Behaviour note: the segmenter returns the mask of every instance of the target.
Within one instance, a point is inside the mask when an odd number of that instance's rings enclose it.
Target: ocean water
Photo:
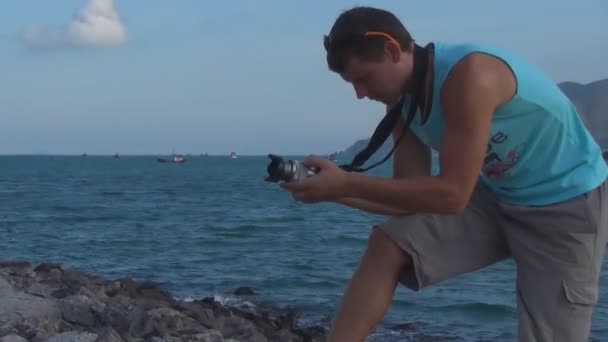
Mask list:
[[[0,258],[61,262],[71,267],[113,278],[131,277],[156,281],[179,298],[198,298],[216,296],[229,304],[262,306],[298,310],[304,323],[324,323],[332,315],[363,252],[372,225],[384,218],[338,205],[326,203],[313,205],[299,204],[275,184],[264,182],[267,157],[209,157],[191,156],[186,164],[157,164],[155,156],[128,157],[24,156],[0,156]],[[399,286],[386,317],[368,341],[516,341],[515,276],[513,262],[505,261],[475,273],[466,274],[416,293]],[[608,261],[601,280],[600,303],[596,308],[592,329],[593,341],[608,341]],[[231,294],[238,286],[250,286],[257,292],[257,296],[237,297]],[[393,325],[409,323],[407,331],[393,330]],[[390,167],[388,163],[374,173],[387,175]]]

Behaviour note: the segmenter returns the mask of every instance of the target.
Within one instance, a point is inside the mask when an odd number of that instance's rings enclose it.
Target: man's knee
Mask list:
[[[379,260],[385,263],[389,263],[399,267],[405,267],[411,265],[411,257],[404,251],[383,231],[379,227],[374,227],[369,236],[366,254],[366,256]]]

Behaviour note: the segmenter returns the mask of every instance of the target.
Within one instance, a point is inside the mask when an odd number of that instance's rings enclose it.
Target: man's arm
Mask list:
[[[483,54],[473,54],[465,58],[454,67],[445,82],[439,99],[444,113],[445,130],[440,148],[440,174],[433,176],[428,175],[412,178],[387,179],[357,174],[347,174],[346,192],[350,196],[416,212],[459,213],[463,211],[477,182],[487,146],[492,115],[496,108],[505,103],[513,96],[516,86],[515,80],[508,66],[497,59]]]
[[[430,175],[431,165],[430,151],[412,132],[408,130],[395,149],[393,153],[393,178],[397,179],[418,177]],[[357,209],[369,212],[375,214],[393,216],[410,215],[414,212],[400,208],[359,198],[350,197],[337,200],[336,202]],[[404,120],[399,119],[392,132],[393,142],[394,144],[403,132]]]

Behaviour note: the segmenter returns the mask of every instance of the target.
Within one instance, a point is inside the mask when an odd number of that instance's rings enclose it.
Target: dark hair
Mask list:
[[[379,61],[382,55],[387,38],[380,35],[365,36],[366,32],[383,32],[395,39],[400,45],[402,51],[408,51],[413,40],[409,33],[397,17],[389,11],[370,7],[355,7],[341,13],[335,22],[329,34],[324,37],[324,46],[327,53],[327,61],[329,69],[340,74],[344,70],[346,62],[352,57],[358,57],[365,61]]]

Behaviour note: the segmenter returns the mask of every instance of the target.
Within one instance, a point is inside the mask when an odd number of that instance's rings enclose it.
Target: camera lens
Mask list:
[[[267,155],[271,160],[270,164],[267,167],[267,171],[268,175],[264,180],[270,182],[288,181],[291,177],[290,170],[286,170],[286,165],[282,157],[272,154]]]

